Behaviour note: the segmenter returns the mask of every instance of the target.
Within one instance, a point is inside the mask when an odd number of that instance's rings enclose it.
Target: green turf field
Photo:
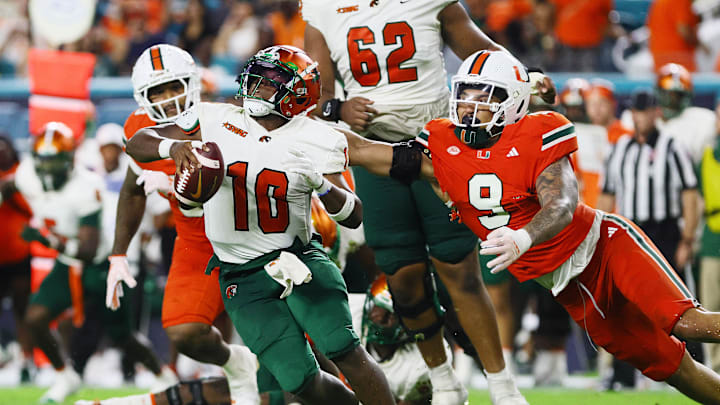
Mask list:
[[[527,390],[523,390],[530,404],[549,405],[683,405],[696,403],[673,392],[624,392],[620,393],[608,392],[599,392],[583,390]],[[0,405],[35,405],[37,400],[44,392],[44,388],[28,387],[16,388],[18,389],[0,388]],[[67,400],[65,404],[72,405],[75,399],[103,399],[115,396],[136,394],[143,391],[129,388],[127,389],[83,389]],[[489,398],[486,391],[472,391],[470,397],[470,405],[481,405],[490,404]]]

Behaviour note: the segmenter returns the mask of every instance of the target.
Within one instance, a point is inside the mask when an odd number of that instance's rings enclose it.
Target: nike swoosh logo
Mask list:
[[[191,193],[190,196],[195,199],[199,199],[201,194],[202,188],[202,169],[199,169],[197,185],[197,189],[196,192]]]

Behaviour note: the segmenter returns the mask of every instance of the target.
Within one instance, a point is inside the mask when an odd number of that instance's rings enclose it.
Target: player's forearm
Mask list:
[[[362,208],[362,204],[358,197],[353,193],[344,189],[330,177],[325,177],[334,184],[331,189],[325,194],[319,197],[329,215],[338,223],[343,226],[354,229],[361,225],[363,213]]]
[[[138,131],[126,144],[126,150],[127,154],[137,161],[140,162],[149,162],[164,159],[160,155],[159,151],[160,143],[164,140],[156,130],[145,128]]]
[[[578,194],[577,181],[568,159],[564,158],[546,167],[536,181],[536,189],[541,208],[524,228],[532,240],[532,245],[535,246],[551,239],[571,223],[578,201]]]
[[[361,166],[373,174],[381,176],[389,176],[391,165],[392,167],[393,151],[392,145],[388,143],[368,140],[350,131],[340,130],[346,137],[348,144],[348,157],[350,166]]]
[[[136,184],[137,175],[129,168],[124,182],[120,191],[116,214],[116,223],[112,255],[125,255],[132,239],[138,229],[143,217],[146,203],[146,197],[142,188]]]
[[[697,228],[699,220],[698,213],[699,197],[697,189],[690,189],[688,190],[684,190],[681,195],[683,211],[682,213],[683,219],[683,226],[681,240],[691,243],[695,240],[695,232]]]

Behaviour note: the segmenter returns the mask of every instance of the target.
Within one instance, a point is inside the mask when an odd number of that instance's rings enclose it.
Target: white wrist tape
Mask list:
[[[335,213],[327,213],[334,221],[339,222],[343,221],[349,217],[352,213],[354,209],[355,203],[355,198],[353,194],[345,192],[345,197],[346,195],[345,201],[343,205],[339,211]]]
[[[79,242],[76,238],[71,238],[66,241],[64,245],[64,249],[62,253],[66,256],[73,257],[73,258],[77,256],[79,248]]]
[[[323,181],[319,187],[315,190],[319,197],[321,197],[325,195],[332,189],[333,185],[332,183],[324,178],[323,177]]]
[[[158,147],[158,153],[159,157],[165,159],[170,157],[170,154],[169,154],[171,146],[178,141],[170,139],[163,139],[160,143]]]

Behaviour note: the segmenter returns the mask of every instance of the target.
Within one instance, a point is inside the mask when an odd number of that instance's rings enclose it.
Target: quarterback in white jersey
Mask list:
[[[219,282],[225,308],[242,339],[284,390],[295,394],[304,401],[315,404],[393,404],[394,400],[382,371],[362,347],[353,329],[347,301],[347,292],[339,270],[310,233],[311,195],[315,190],[332,218],[345,226],[358,227],[362,217],[361,203],[348,188],[341,175],[347,164],[345,138],[323,124],[304,116],[316,106],[320,90],[320,78],[315,63],[300,49],[288,46],[274,46],[259,52],[245,64],[238,78],[243,107],[221,104],[199,104],[199,133],[204,142],[214,141],[223,153],[226,171],[220,190],[204,205],[206,232],[215,253],[208,264],[207,271],[219,271]],[[171,156],[180,170],[198,167],[190,142],[182,140],[182,130],[174,126],[157,126],[139,130],[127,143],[127,153],[141,163]],[[335,377],[319,369],[304,334],[311,337],[317,349],[336,364],[354,388],[353,393]]]
[[[231,263],[244,263],[268,252],[289,247],[297,236],[306,245],[311,239],[310,211],[310,196],[313,190],[297,173],[286,173],[287,161],[296,159],[289,151],[301,151],[314,164],[317,171],[322,174],[338,174],[347,169],[347,144],[345,136],[321,122],[304,117],[295,117],[279,128],[269,131],[255,121],[247,109],[229,104],[201,103],[199,107],[200,126],[204,129],[202,136],[203,142],[215,142],[223,152],[228,174],[216,195],[203,206],[205,213],[206,233],[219,260]],[[248,208],[245,213],[237,213],[236,192],[234,185],[238,181],[243,181],[248,192],[243,206]],[[271,194],[254,193],[269,187],[273,189]]]

